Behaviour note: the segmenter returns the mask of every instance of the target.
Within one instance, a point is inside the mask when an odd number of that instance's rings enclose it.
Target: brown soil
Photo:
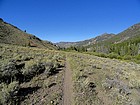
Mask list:
[[[69,62],[66,60],[66,66],[64,78],[64,89],[63,90],[64,94],[63,98],[64,98],[63,104],[66,105],[72,105],[72,92],[73,88],[72,81],[72,72],[70,68]]]
[[[20,101],[22,101],[18,104],[22,105],[26,105],[28,104],[31,105],[61,105],[63,104],[62,95],[63,89],[62,91],[63,87],[63,74],[64,76],[63,68],[59,68],[57,73],[56,74],[49,77],[44,73],[36,77],[35,77],[29,82],[21,84],[20,95]],[[48,86],[44,86],[45,83]]]

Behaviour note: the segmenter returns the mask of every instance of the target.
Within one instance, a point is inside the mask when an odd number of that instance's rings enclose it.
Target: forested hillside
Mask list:
[[[68,48],[62,50],[70,51],[87,52],[91,54],[93,53],[94,55],[98,55],[98,56],[114,58],[121,59],[131,60],[138,61],[140,58],[139,53],[140,55],[140,24],[135,24],[124,31],[116,35],[115,35],[108,39],[103,41],[99,41],[98,43],[91,43],[90,45],[84,46],[72,46]]]

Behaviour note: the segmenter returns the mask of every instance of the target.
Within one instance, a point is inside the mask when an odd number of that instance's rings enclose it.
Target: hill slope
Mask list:
[[[17,27],[5,22],[1,19],[0,20],[0,43],[11,44],[23,46],[37,47],[40,48],[56,49],[58,48],[51,43],[47,41],[43,41],[37,37],[33,35],[29,34],[25,32],[24,32],[18,28]]]
[[[135,55],[139,54],[140,46],[140,23],[136,24],[132,26],[120,33],[116,35],[111,38],[104,41],[100,42],[96,44],[92,44],[88,46],[85,46],[89,49],[91,49],[96,52],[110,53],[114,52],[118,54],[119,55],[127,55],[125,54],[131,55]]]
[[[134,24],[134,25],[121,32],[115,36],[105,41],[107,41],[111,43],[116,43],[114,44],[119,43],[120,43],[124,41],[132,38],[140,35],[140,23],[136,24]]]

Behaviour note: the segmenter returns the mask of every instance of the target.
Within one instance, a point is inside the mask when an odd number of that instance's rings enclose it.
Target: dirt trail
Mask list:
[[[66,105],[72,105],[72,92],[73,88],[72,79],[72,70],[71,72],[70,66],[68,60],[66,60],[66,66],[64,78],[64,88],[63,93],[64,91],[64,98],[63,96],[64,100],[63,104]]]

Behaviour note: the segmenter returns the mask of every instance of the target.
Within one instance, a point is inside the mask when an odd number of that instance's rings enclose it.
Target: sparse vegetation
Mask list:
[[[19,47],[20,46],[2,44],[0,46],[1,55],[0,66],[0,87],[1,85],[0,94],[0,104],[4,105],[7,104],[13,105],[14,104],[25,104],[29,103],[40,104],[45,104],[51,103],[52,100],[54,102],[52,103],[62,104],[62,91],[63,73],[63,69],[65,62],[65,54],[62,52],[53,51],[35,48]],[[44,93],[40,94],[36,91],[47,91]],[[38,97],[42,98],[43,97],[42,101],[40,103],[40,99]],[[28,96],[29,100],[25,98]],[[37,100],[32,100],[35,98]]]
[[[139,93],[137,90],[139,86],[139,74],[140,66],[136,64],[132,63],[127,63],[122,61],[107,59],[109,58],[101,58],[89,55],[79,54],[69,54],[69,61],[71,65],[71,68],[73,72],[74,90],[73,88],[74,94],[74,104],[77,105],[83,104],[86,105],[125,105],[134,104],[138,105],[140,103],[139,98],[137,98]]]

